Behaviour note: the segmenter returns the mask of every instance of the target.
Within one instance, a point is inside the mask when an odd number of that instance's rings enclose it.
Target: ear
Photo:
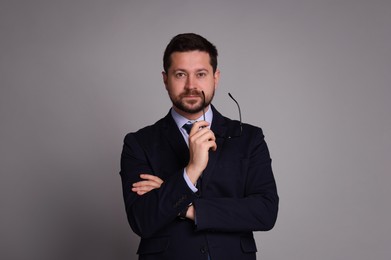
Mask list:
[[[162,71],[162,75],[164,84],[166,89],[167,89],[168,79],[167,73],[164,71]]]
[[[215,73],[214,74],[214,81],[215,89],[217,89],[220,78],[220,70],[216,69]]]

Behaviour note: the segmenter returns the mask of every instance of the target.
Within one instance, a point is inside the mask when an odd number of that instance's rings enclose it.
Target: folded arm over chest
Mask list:
[[[184,209],[196,198],[196,194],[190,189],[183,177],[183,169],[178,170],[178,172],[174,172],[164,179],[164,182],[159,189],[155,189],[141,196],[131,190],[132,184],[141,180],[139,175],[143,173],[151,174],[162,177],[159,173],[154,171],[150,157],[137,140],[134,134],[128,134],[125,138],[124,145],[121,157],[121,176],[123,189],[123,193],[128,219],[132,230],[141,237],[147,237],[152,235],[157,231],[173,221],[183,209]]]

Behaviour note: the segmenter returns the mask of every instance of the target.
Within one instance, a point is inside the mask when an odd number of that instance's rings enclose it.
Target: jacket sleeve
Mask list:
[[[240,194],[235,194],[234,196],[198,198],[193,202],[195,207],[198,230],[213,230],[227,232],[260,231],[266,231],[272,229],[277,219],[278,205],[279,199],[271,165],[271,159],[269,153],[268,148],[261,130],[255,127],[255,132],[250,133],[251,138],[245,138],[248,140],[243,147],[247,147],[245,152],[246,156],[240,161],[243,165],[241,173],[228,171],[217,174],[222,178],[228,174],[240,174],[244,184]]]
[[[132,184],[141,180],[139,176],[142,173],[152,174],[161,177],[158,172],[154,172],[150,157],[146,149],[141,146],[134,134],[129,134],[125,137],[123,149],[121,156],[121,169],[120,173],[122,182],[123,194],[128,221],[133,231],[141,237],[148,237],[175,220],[178,214],[193,201],[196,196],[191,190],[186,183],[181,172],[170,174],[170,177],[163,179],[164,182],[159,189],[155,189],[141,196],[131,191]]]

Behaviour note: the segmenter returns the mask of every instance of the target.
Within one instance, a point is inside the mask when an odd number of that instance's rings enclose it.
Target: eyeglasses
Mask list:
[[[239,124],[240,130],[238,134],[237,132],[239,131],[230,131],[234,133],[230,134],[229,133],[227,137],[221,137],[225,139],[230,139],[240,137],[242,134],[243,129],[242,128],[242,123],[241,110],[239,104],[233,96],[229,93],[228,92],[229,97],[235,102],[238,108],[239,116]],[[203,101],[203,118],[205,122],[205,110],[206,100],[204,91],[202,91]]]
[[[239,104],[233,97],[230,93],[228,93],[229,97],[235,102],[238,108],[239,116],[240,129],[240,133],[236,135],[232,135],[228,136],[228,139],[238,137],[240,137],[242,134],[243,129],[242,128],[242,123],[241,110]]]

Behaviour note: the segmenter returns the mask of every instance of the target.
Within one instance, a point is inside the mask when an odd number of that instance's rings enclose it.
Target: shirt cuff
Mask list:
[[[187,177],[186,169],[184,169],[183,176],[189,188],[190,188],[195,194],[198,190],[195,186],[190,180],[188,176]]]

